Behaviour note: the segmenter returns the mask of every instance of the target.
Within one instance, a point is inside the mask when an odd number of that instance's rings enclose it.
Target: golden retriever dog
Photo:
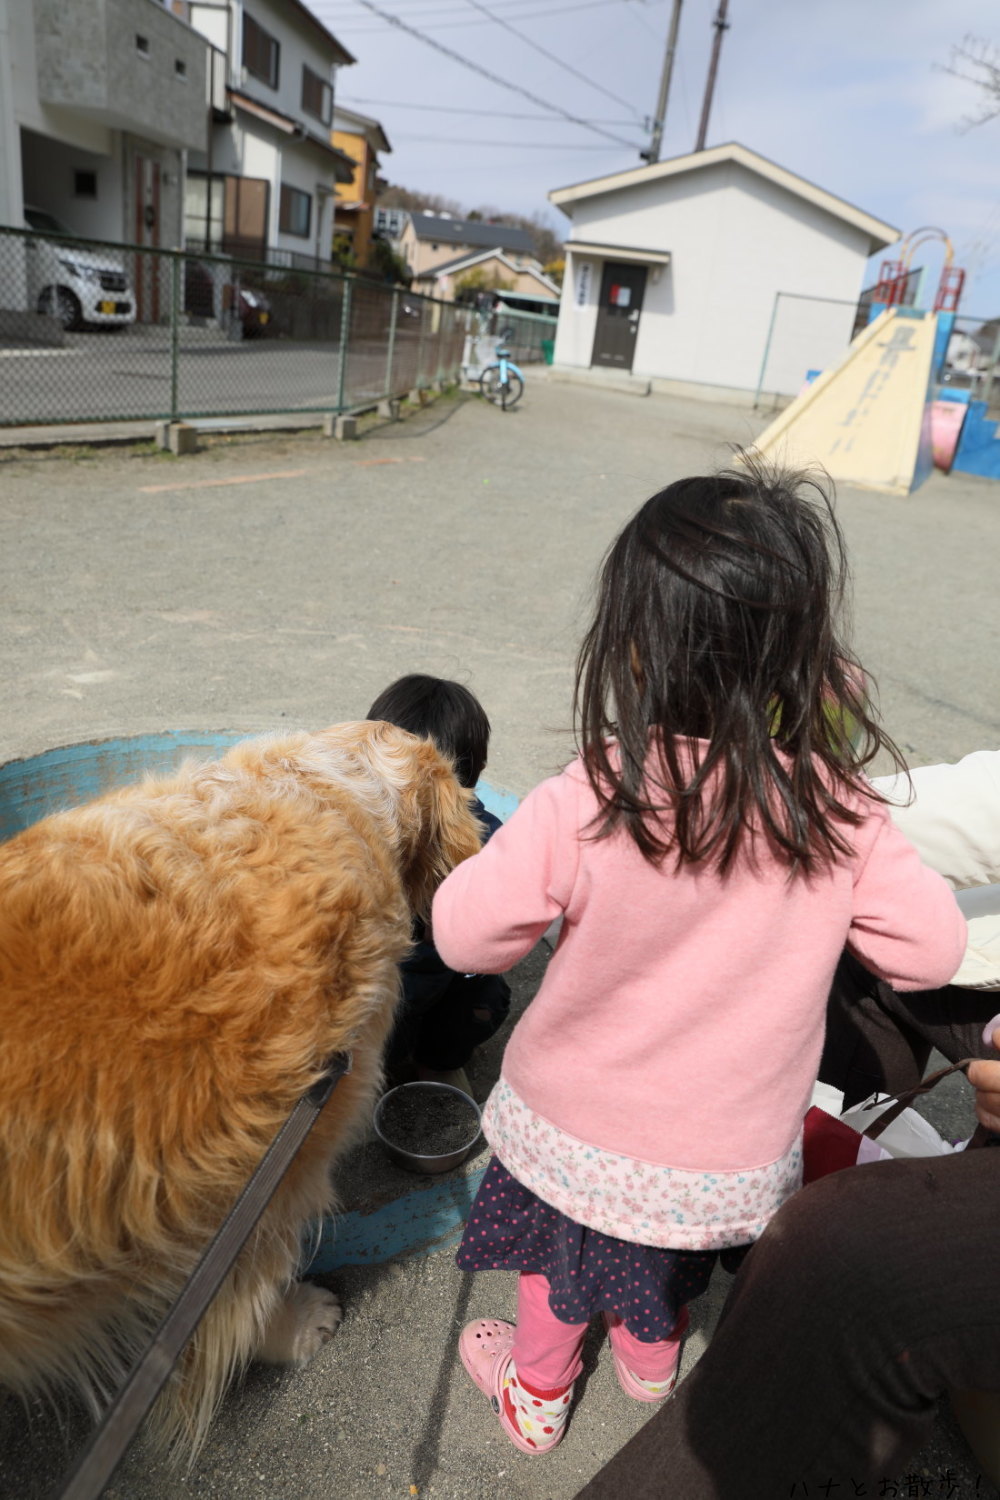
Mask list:
[[[154,1436],[162,1446],[196,1453],[228,1382],[251,1359],[303,1363],[334,1333],[342,1313],[332,1293],[295,1279],[304,1227],[332,1209],[331,1164],[370,1120],[414,912],[427,912],[435,886],[454,865],[478,850],[481,832],[449,764],[430,743],[384,723],[365,722],[239,744],[215,764],[191,765],[45,819],[0,846],[0,1386],[24,1394],[71,1383],[98,1413],[172,1302],[298,1098],[320,1077],[331,1053],[351,1051],[354,1071],[340,1081],[195,1335],[154,1412]]]

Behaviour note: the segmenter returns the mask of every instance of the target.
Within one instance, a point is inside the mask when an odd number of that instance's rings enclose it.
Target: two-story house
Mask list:
[[[516,263],[525,262],[534,255],[531,235],[524,229],[499,222],[460,219],[447,213],[438,214],[410,212],[399,239],[398,247],[413,273],[415,281],[434,269],[467,253],[485,250],[499,250]]]
[[[88,0],[87,5],[57,0],[0,0],[0,223],[23,228],[25,204],[38,209],[83,237],[172,247],[181,241],[185,152],[205,148],[208,134],[206,87],[208,48],[200,36],[157,0]]]
[[[515,258],[497,249],[465,252],[414,277],[412,284],[414,290],[447,301],[463,301],[470,292],[493,291],[503,294],[506,303],[513,299],[526,310],[542,312],[557,312],[560,296],[560,287],[546,275],[540,263],[532,256],[519,255]]]
[[[390,153],[392,148],[380,122],[339,104],[334,105],[332,143],[356,163],[351,182],[338,184],[335,207],[335,235],[346,244],[359,268],[367,266],[374,229],[375,201],[379,183],[379,152]]]
[[[215,50],[212,124],[206,149],[189,154],[185,202],[184,243],[196,248],[293,265],[329,264],[332,241],[335,185],[352,181],[355,163],[331,143],[335,71],[355,60],[301,0],[172,0]]]

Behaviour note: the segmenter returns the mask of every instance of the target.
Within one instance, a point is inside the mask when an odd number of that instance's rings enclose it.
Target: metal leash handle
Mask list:
[[[328,1064],[326,1072],[295,1105],[153,1337],[146,1350],[125,1381],[69,1477],[53,1495],[53,1500],[97,1500],[111,1479],[139,1427],[166,1382],[183,1349],[258,1222],[296,1154],[340,1079],[351,1070],[351,1054],[337,1054]]]

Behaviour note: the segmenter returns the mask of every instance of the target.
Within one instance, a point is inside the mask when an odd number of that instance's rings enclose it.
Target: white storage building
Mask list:
[[[897,229],[741,145],[732,143],[551,191],[548,198],[572,220],[554,356],[555,373],[614,372],[654,389],[742,401],[757,390],[767,353],[764,390],[794,395],[810,368],[823,368],[849,344],[867,259],[900,238]]]

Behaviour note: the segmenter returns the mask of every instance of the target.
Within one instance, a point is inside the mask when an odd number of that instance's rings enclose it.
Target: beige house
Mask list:
[[[531,236],[527,231],[511,225],[475,220],[461,220],[446,213],[440,214],[410,213],[398,243],[399,252],[405,259],[416,279],[426,272],[464,255],[489,250],[500,250],[516,263],[534,258]]]
[[[494,248],[458,256],[415,276],[412,284],[414,290],[447,301],[455,301],[465,287],[477,290],[507,292],[539,304],[539,311],[557,309],[560,293],[559,287],[545,275],[538,261],[531,257],[524,257],[519,261]]]

